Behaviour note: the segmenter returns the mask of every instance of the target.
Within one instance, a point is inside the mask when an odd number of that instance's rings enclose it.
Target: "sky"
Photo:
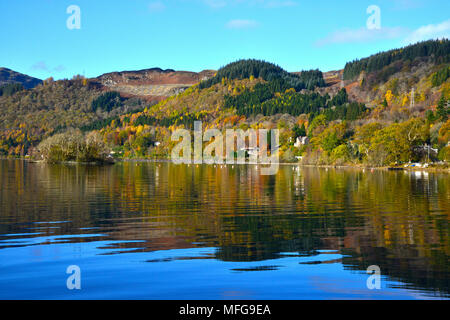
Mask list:
[[[450,1],[446,0],[309,0],[16,0],[0,0],[0,66],[43,79],[51,76],[57,79],[69,78],[77,74],[95,77],[107,72],[144,69],[156,67],[197,72],[206,69],[217,69],[231,62],[246,58],[262,59],[274,63],[291,72],[312,69],[324,71],[342,69],[346,62],[382,51],[400,47],[423,40],[442,38],[450,38]],[[68,10],[75,5],[80,11]]]

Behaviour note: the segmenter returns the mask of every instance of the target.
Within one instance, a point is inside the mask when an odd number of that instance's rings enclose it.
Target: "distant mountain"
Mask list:
[[[5,84],[14,83],[19,83],[23,85],[26,89],[30,89],[35,87],[43,82],[42,80],[33,77],[5,68],[0,68],[0,86]]]

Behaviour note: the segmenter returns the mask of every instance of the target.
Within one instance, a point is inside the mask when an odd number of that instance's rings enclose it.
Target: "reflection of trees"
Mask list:
[[[0,166],[1,189],[0,194],[1,218],[0,230],[1,234],[25,232],[21,230],[29,221],[71,221],[55,231],[59,234],[75,234],[91,232],[79,228],[99,227],[95,233],[105,234],[104,239],[122,240],[144,240],[137,243],[125,242],[116,246],[145,251],[192,247],[196,246],[217,247],[216,258],[228,261],[252,261],[278,258],[280,252],[298,252],[303,255],[314,255],[316,250],[325,249],[341,250],[344,255],[343,263],[349,269],[363,270],[373,263],[379,265],[383,273],[417,287],[435,289],[448,293],[449,215],[450,186],[446,174],[431,174],[419,176],[415,173],[353,170],[330,170],[307,168],[298,171],[283,165],[276,176],[260,176],[254,166],[229,166],[225,167],[172,165],[161,163],[123,163],[107,167],[85,166],[52,166],[12,161],[1,161]]]

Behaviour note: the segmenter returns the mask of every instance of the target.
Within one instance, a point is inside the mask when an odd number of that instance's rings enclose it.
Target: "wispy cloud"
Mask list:
[[[57,72],[61,72],[67,69],[66,68],[66,67],[62,65],[58,65],[58,66],[53,69],[53,70]]]
[[[321,46],[330,44],[349,43],[356,43],[367,42],[385,39],[389,39],[398,38],[404,36],[408,33],[407,29],[400,27],[387,27],[379,29],[368,29],[364,27],[358,29],[344,29],[336,31],[330,34],[324,38],[320,39],[316,42],[316,45]]]
[[[46,63],[44,61],[41,61],[37,62],[33,65],[31,67],[32,71],[33,70],[49,71],[50,70]]]
[[[31,67],[32,70],[42,71],[53,72],[61,72],[67,69],[66,68],[66,67],[62,65],[58,65],[58,66],[53,68],[49,67],[45,61],[40,61],[38,62],[37,62],[33,65]]]
[[[369,42],[387,39],[394,39],[398,38],[405,45],[415,43],[426,40],[435,39],[450,38],[450,19],[440,23],[425,25],[413,30],[401,27],[388,27],[370,30],[363,27],[359,29],[344,29],[336,31],[323,38],[316,41],[316,45],[321,46],[332,44]]]
[[[259,25],[258,22],[254,21],[255,20],[235,19],[237,20],[232,20],[227,23],[226,26],[227,28],[232,29],[245,29],[257,27]]]
[[[148,4],[148,10],[152,13],[160,12],[163,11],[166,7],[163,2],[159,1],[155,1]]]
[[[409,44],[414,43],[425,40],[433,39],[450,38],[450,19],[438,24],[430,24],[419,28],[415,30],[404,39],[404,44]]]

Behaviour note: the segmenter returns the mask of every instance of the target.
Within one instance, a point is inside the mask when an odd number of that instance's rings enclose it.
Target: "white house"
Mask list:
[[[309,138],[306,136],[302,136],[304,137],[297,137],[296,141],[294,145],[296,148],[300,148],[300,147],[309,143]]]

